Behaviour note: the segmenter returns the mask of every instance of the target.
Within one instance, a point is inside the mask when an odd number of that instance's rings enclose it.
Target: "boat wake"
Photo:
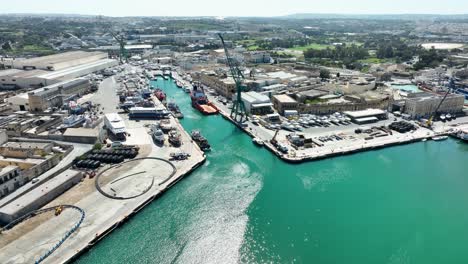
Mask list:
[[[256,195],[261,188],[261,175],[252,173],[248,165],[242,162],[238,162],[221,171],[209,172],[203,175],[201,181],[213,181],[221,179],[216,185],[216,188],[210,192],[206,192],[206,196],[199,200],[201,203],[198,208],[191,213],[190,218],[190,226],[184,231],[187,231],[186,238],[190,238],[183,246],[180,250],[178,255],[173,259],[172,263],[238,263],[240,258],[240,249],[242,245],[248,220],[248,217],[245,212]]]

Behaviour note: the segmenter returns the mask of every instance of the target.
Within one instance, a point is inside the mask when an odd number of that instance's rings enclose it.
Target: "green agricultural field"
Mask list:
[[[249,51],[255,51],[260,49],[261,48],[257,45],[250,45],[252,46],[248,46],[247,49]]]
[[[374,57],[370,57],[370,58],[360,60],[358,61],[362,63],[377,64],[382,63],[386,60],[382,59],[381,59]]]
[[[304,51],[308,49],[313,49],[322,50],[328,48],[333,48],[333,46],[331,45],[321,44],[315,43],[310,44],[305,46],[298,46],[291,48],[293,50]]]
[[[45,51],[50,51],[51,49],[51,48],[43,46],[37,45],[25,45],[23,48],[24,51],[40,51],[38,52]]]

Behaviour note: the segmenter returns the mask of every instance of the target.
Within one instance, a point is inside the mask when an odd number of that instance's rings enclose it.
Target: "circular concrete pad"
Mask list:
[[[175,166],[170,161],[160,158],[149,157],[130,160],[110,167],[104,170],[96,176],[95,185],[97,190],[106,197],[113,199],[124,200],[138,197],[146,193],[156,184],[161,185],[172,177],[177,171]]]

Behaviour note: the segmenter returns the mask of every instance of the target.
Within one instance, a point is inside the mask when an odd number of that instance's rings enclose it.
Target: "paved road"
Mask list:
[[[103,113],[110,113],[117,112],[116,108],[119,103],[118,98],[116,95],[116,91],[119,85],[113,76],[104,80],[100,85],[98,91],[89,98],[89,100],[96,104],[100,104],[104,108]]]

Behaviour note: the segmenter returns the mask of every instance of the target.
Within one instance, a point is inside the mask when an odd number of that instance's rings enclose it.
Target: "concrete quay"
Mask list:
[[[137,158],[154,157],[169,159],[170,153],[181,151],[191,154],[188,160],[172,162],[176,169],[175,174],[171,177],[174,169],[166,163],[152,159],[140,159],[109,169],[109,165],[104,166],[99,172],[108,169],[100,178],[98,183],[106,192],[120,196],[128,196],[137,195],[134,199],[120,200],[106,197],[96,190],[95,183],[96,178],[92,179],[87,178],[48,204],[44,208],[65,204],[76,206],[84,210],[86,215],[81,225],[55,252],[45,259],[43,263],[68,263],[94,245],[113,230],[122,224],[144,207],[160,196],[172,186],[198,167],[205,161],[205,155],[191,139],[190,135],[183,129],[178,120],[171,117],[169,122],[181,133],[182,147],[176,148],[168,145],[167,140],[163,146],[155,146],[149,133],[149,126],[155,120],[129,120],[127,115],[121,114],[127,126],[130,135],[125,143],[131,145],[136,145],[140,147],[140,152]],[[36,261],[59,241],[63,236],[79,219],[80,215],[72,210],[65,209],[59,216],[55,216],[54,212],[46,213],[31,218],[0,234],[0,262],[5,264],[22,263],[31,263]],[[115,83],[112,79],[104,82],[103,92],[109,97],[115,95]],[[105,111],[115,111],[116,107],[108,99]]]
[[[289,152],[285,154],[281,152],[274,146],[270,142],[274,135],[275,131],[266,128],[260,125],[255,125],[249,121],[245,122],[247,126],[242,126],[233,120],[230,116],[230,110],[227,106],[220,103],[210,96],[210,100],[220,109],[220,114],[225,118],[240,128],[251,137],[259,139],[264,142],[264,147],[286,162],[293,163],[298,163],[351,154],[359,152],[373,150],[398,145],[407,144],[430,139],[435,136],[449,134],[449,130],[438,130],[434,131],[426,128],[420,127],[415,131],[403,134],[393,131],[393,134],[383,137],[376,137],[370,140],[365,139],[366,135],[362,134],[358,135],[353,131],[360,126],[356,125],[334,127],[322,128],[310,128],[301,133],[316,140],[317,142],[317,138],[334,134],[344,138],[340,141],[324,142],[322,147],[317,146],[310,148],[305,148],[295,149],[286,137],[290,132],[280,130],[276,138],[278,142],[288,146]],[[394,121],[386,120],[375,124],[365,125],[366,127],[387,125]]]

